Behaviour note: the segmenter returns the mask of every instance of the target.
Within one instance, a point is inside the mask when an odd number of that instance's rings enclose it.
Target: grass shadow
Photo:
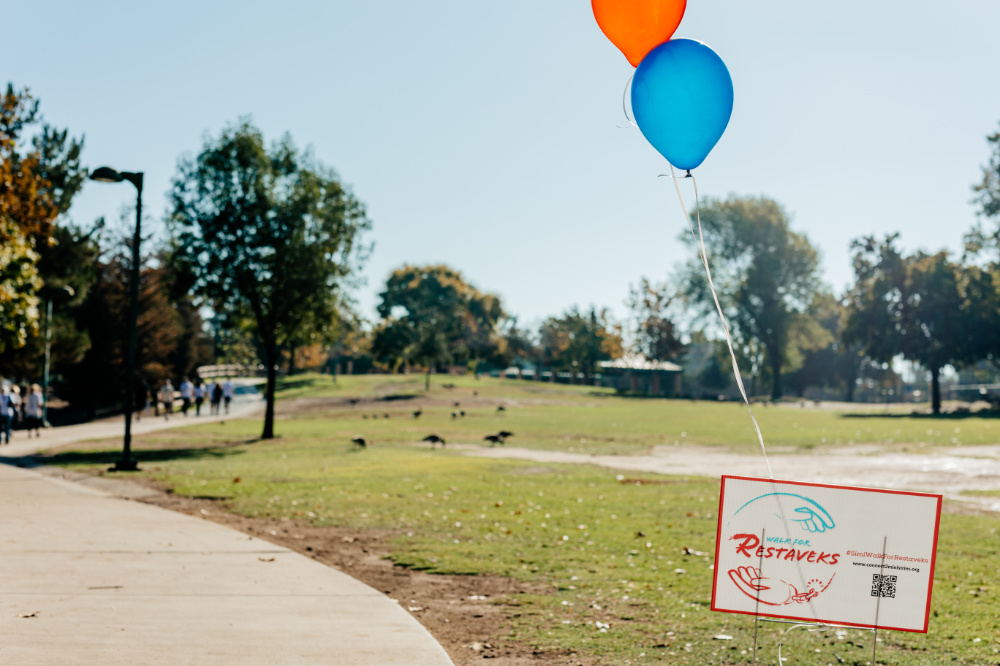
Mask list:
[[[318,382],[313,378],[305,378],[296,380],[280,379],[276,382],[276,391],[285,391],[314,386]]]
[[[115,463],[122,457],[122,451],[116,450],[82,451],[69,451],[52,454],[37,454],[24,458],[0,458],[0,462],[22,466],[66,466],[70,465],[101,466]],[[141,464],[146,463],[165,462],[177,460],[218,459],[244,453],[234,447],[243,444],[239,443],[232,446],[200,448],[133,449],[131,456]]]
[[[904,413],[882,412],[858,413],[844,413],[840,415],[841,418],[860,419],[906,419],[951,421],[955,420],[978,419],[995,419],[1000,418],[1000,411],[994,410],[982,410],[975,412],[951,412],[938,414],[915,412]]]

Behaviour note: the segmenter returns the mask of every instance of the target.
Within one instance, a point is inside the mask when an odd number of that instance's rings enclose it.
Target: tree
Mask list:
[[[499,350],[499,360],[505,367],[516,366],[520,372],[527,364],[534,362],[536,366],[534,379],[539,381],[542,370],[539,362],[540,358],[540,350],[533,340],[530,332],[518,326],[518,321],[516,317],[509,317],[505,323],[502,334],[502,344]]]
[[[53,227],[52,242],[41,248],[37,268],[45,283],[51,287],[69,286],[75,294],[71,299],[59,302],[53,309],[51,352],[52,372],[57,375],[74,363],[79,362],[90,345],[90,339],[78,320],[79,309],[98,277],[97,265],[100,257],[99,233],[103,226],[103,219],[93,229],[86,231],[69,224],[59,224]],[[23,347],[0,352],[0,374],[33,381],[42,376],[45,340],[41,330],[28,330]]]
[[[787,366],[796,368],[788,373],[787,382],[794,390],[797,396],[802,397],[807,389],[815,386],[844,387],[851,395],[860,359],[856,351],[851,351],[841,343],[841,332],[845,317],[845,308],[842,302],[828,291],[818,291],[810,305],[807,315],[799,317],[798,325],[793,328],[791,349],[795,358]]]
[[[676,327],[669,317],[668,312],[675,295],[666,284],[655,284],[642,277],[638,286],[630,288],[627,304],[633,315],[633,333],[635,350],[650,359],[658,361],[672,360],[682,351],[684,346],[677,335]]]
[[[714,280],[737,346],[748,349],[759,343],[770,376],[772,398],[777,399],[783,395],[782,376],[789,360],[791,334],[798,318],[805,313],[819,287],[819,255],[806,236],[791,230],[788,216],[779,204],[767,198],[743,198],[734,196],[724,200],[707,198],[701,207],[701,220],[708,257]],[[700,309],[702,316],[714,316],[714,304],[701,262],[692,259],[684,269],[685,297]],[[694,242],[684,234],[682,240],[689,245]]]
[[[70,201],[82,184],[83,170],[78,162],[83,140],[69,139],[66,131],[58,132],[45,124],[33,140],[33,149],[21,152],[19,143],[27,127],[40,122],[39,105],[26,90],[17,91],[9,83],[6,92],[0,96],[0,352],[24,346],[35,332],[39,317],[37,291],[44,283],[38,272],[39,251],[49,246],[53,225],[58,215],[68,209]]]
[[[991,147],[991,154],[988,164],[983,167],[983,180],[973,188],[977,195],[976,201],[980,204],[980,214],[985,217],[990,218],[1000,217],[1000,131],[986,137]],[[994,240],[1000,238],[1000,228],[996,233],[990,234]]]
[[[173,252],[194,278],[194,290],[220,314],[250,322],[261,344],[267,377],[263,440],[274,437],[274,401],[280,349],[306,329],[335,321],[340,297],[366,253],[358,246],[361,234],[371,227],[363,205],[340,180],[335,172],[316,161],[310,152],[298,152],[288,135],[267,149],[262,133],[246,119],[222,131],[217,139],[208,139],[196,159],[182,159],[173,183],[171,220],[175,238]]]
[[[505,313],[498,295],[481,292],[467,281],[460,272],[444,265],[414,266],[406,265],[391,273],[377,309],[382,321],[375,332],[371,348],[376,359],[391,363],[396,367],[405,362],[426,366],[425,388],[429,389],[431,374],[435,365],[448,362],[480,361],[499,346],[498,325]]]
[[[539,333],[543,355],[547,364],[555,370],[569,371],[574,382],[577,372],[583,372],[589,383],[600,361],[618,358],[623,355],[623,343],[620,327],[612,322],[606,309],[599,312],[592,305],[588,313],[583,313],[575,306],[559,317],[550,317],[542,323]]]
[[[902,323],[903,354],[906,358],[917,361],[931,372],[932,384],[932,411],[936,414],[940,412],[941,402],[939,377],[941,370],[946,365],[961,365],[972,360],[972,350],[966,343],[965,320],[969,310],[963,306],[964,295],[961,291],[958,265],[949,260],[946,251],[931,255],[920,253],[910,258],[907,274],[907,284]]]
[[[961,365],[975,360],[977,353],[970,327],[975,307],[970,307],[969,296],[976,297],[964,281],[960,267],[949,259],[946,251],[931,255],[920,252],[905,258],[894,245],[899,234],[893,234],[880,241],[870,236],[852,242],[856,282],[849,295],[848,316],[843,336],[845,343],[859,345],[867,357],[884,365],[889,364],[897,354],[918,362],[931,373],[932,412],[940,414],[940,371],[947,365]]]
[[[121,237],[112,237],[107,249],[97,255],[91,267],[94,277],[84,291],[85,296],[79,304],[64,304],[61,309],[67,310],[75,330],[88,341],[86,345],[77,347],[75,359],[64,358],[61,370],[65,379],[61,393],[75,407],[84,409],[92,418],[100,408],[119,406],[125,397],[124,392],[129,385],[126,359],[129,306],[128,283],[131,267],[130,233],[124,232]],[[176,379],[192,373],[195,367],[209,361],[209,350],[202,320],[187,291],[189,283],[166,262],[161,252],[152,252],[142,257],[138,305],[137,366],[139,374],[154,387],[168,377]],[[131,214],[126,210],[122,216],[131,221]]]
[[[724,343],[715,343],[713,353],[709,354],[705,363],[697,378],[698,383],[703,387],[718,390],[725,390],[729,386],[733,379],[728,349]]]
[[[968,325],[967,331],[973,339],[969,342],[976,351],[976,357],[990,361],[996,367],[1000,367],[1000,336],[995,335],[1000,323],[1000,222],[1000,131],[987,137],[992,149],[988,164],[983,169],[983,180],[973,188],[977,195],[976,200],[980,207],[978,212],[981,218],[995,222],[992,228],[985,230],[981,222],[976,224],[965,237],[965,252],[963,256],[963,281],[966,287],[972,319]]]

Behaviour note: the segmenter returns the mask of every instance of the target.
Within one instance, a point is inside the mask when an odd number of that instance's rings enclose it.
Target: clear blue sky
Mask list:
[[[444,262],[460,269],[479,287],[500,293],[510,310],[529,322],[573,304],[611,306],[621,315],[628,286],[643,275],[662,279],[689,252],[676,241],[684,223],[669,182],[656,177],[668,166],[635,130],[622,130],[621,96],[632,68],[597,28],[586,0],[291,2],[39,2],[8,3],[1,79],[28,86],[40,98],[47,121],[86,135],[85,162],[146,172],[145,208],[159,220],[178,155],[198,150],[203,136],[248,113],[272,139],[287,131],[340,173],[369,208],[375,248],[359,298],[365,315],[372,316],[380,284],[402,262]],[[720,143],[697,173],[703,195],[764,194],[779,200],[822,252],[826,281],[839,289],[850,280],[848,242],[861,234],[901,231],[906,248],[959,248],[962,234],[976,219],[970,190],[989,154],[985,138],[1000,122],[1000,2],[993,0],[920,1],[691,0],[677,35],[703,40],[721,54],[734,78],[736,99],[733,119]],[[118,212],[130,189],[89,183],[71,212],[78,224]]]

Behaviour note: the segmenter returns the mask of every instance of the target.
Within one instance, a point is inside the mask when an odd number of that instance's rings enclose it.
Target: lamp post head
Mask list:
[[[122,172],[110,167],[104,166],[96,169],[89,175],[90,179],[97,182],[110,183],[118,183],[126,180],[132,183],[141,193],[143,182],[143,172]]]
[[[113,183],[121,182],[124,179],[121,173],[111,167],[103,166],[94,170],[90,175],[90,179],[98,182]]]

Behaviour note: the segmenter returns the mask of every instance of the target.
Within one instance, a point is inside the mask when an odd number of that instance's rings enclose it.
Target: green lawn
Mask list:
[[[509,380],[435,377],[430,394],[424,394],[422,376],[343,376],[336,387],[327,376],[299,377],[283,396],[371,397],[414,396],[406,399],[363,403],[351,408],[330,409],[322,414],[330,421],[324,436],[350,438],[359,434],[383,443],[413,442],[432,432],[450,441],[480,443],[483,436],[503,428],[516,434],[510,445],[591,453],[633,453],[658,445],[695,444],[726,447],[751,454],[760,450],[745,408],[739,403],[623,398],[606,389]],[[895,450],[915,450],[925,447],[991,444],[1000,442],[1000,419],[986,416],[929,416],[912,414],[912,405],[894,406],[888,413],[883,406],[859,405],[846,412],[811,407],[757,405],[754,409],[770,452],[809,452],[864,443]],[[463,409],[469,414],[465,419],[451,419],[451,413]],[[508,408],[504,416],[496,415],[495,404],[502,403]],[[424,414],[417,421],[409,414],[422,405]],[[390,413],[390,420],[369,418],[375,414]],[[443,383],[455,383],[455,389],[440,388]]]
[[[394,418],[362,421],[359,408],[323,409],[278,423],[281,439],[254,443],[260,421],[233,421],[224,425],[204,425],[137,438],[138,455],[147,473],[185,495],[219,498],[232,511],[249,516],[286,517],[323,525],[395,530],[391,556],[396,562],[434,572],[493,573],[550,584],[552,593],[513,600],[511,636],[543,649],[572,647],[605,663],[750,664],[752,620],[709,611],[719,481],[715,479],[643,476],[654,483],[626,483],[615,472],[586,466],[561,466],[481,459],[398,444],[430,431],[472,441],[472,433],[507,426],[523,446],[629,451],[679,436],[682,422],[687,441],[722,445],[729,432],[743,433],[745,416],[736,405],[621,399],[573,387],[525,386],[511,382],[466,379],[454,390],[434,389],[434,399],[472,400],[471,391],[510,406],[507,416],[497,417],[490,406],[473,407],[465,421],[451,422],[449,406],[427,407],[419,422],[407,416],[412,401],[379,403],[379,414],[389,411]],[[1000,518],[947,514],[942,520],[930,634],[880,633],[880,664],[983,664],[1000,662],[1000,573]],[[859,426],[882,435],[888,427],[906,432],[960,426],[963,432],[988,433],[989,420],[879,418],[849,419],[831,412],[773,408],[760,409],[763,430],[772,442],[797,443],[801,432],[838,432]],[[789,638],[783,654],[790,664],[867,664],[871,655],[871,633],[855,630],[825,636],[800,631]],[[367,396],[413,391],[412,381],[342,378],[342,389],[321,382],[290,389],[302,395]],[[85,468],[114,459],[114,453],[89,452],[58,456],[51,462]],[[761,623],[761,663],[775,663],[780,625]],[[365,451],[353,451],[345,438],[357,432],[377,442]],[[181,440],[190,447],[166,450]],[[671,422],[677,434],[662,436]]]

